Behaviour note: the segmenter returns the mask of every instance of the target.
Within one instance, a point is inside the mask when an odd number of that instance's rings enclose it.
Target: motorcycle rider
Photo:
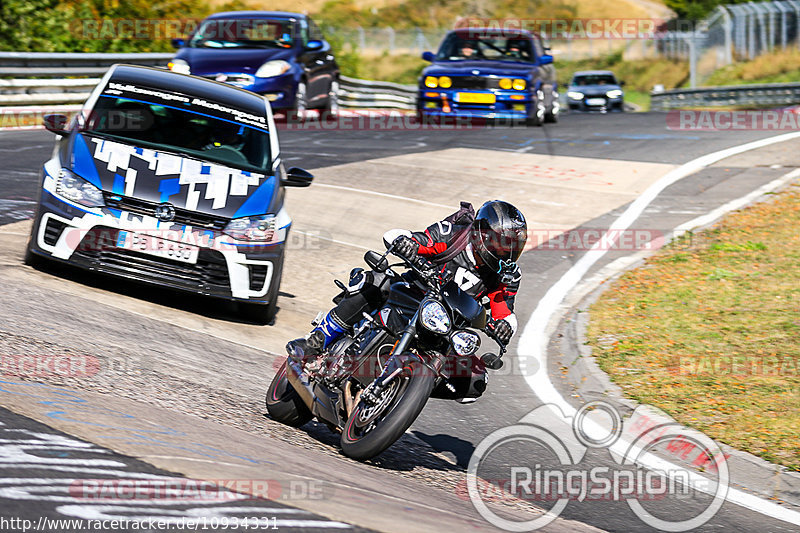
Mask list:
[[[480,302],[486,303],[487,298],[491,313],[489,327],[503,344],[507,345],[517,328],[517,321],[513,311],[515,298],[522,275],[516,262],[523,250],[527,237],[527,226],[524,216],[515,206],[503,201],[495,200],[484,203],[476,213],[469,203],[462,202],[459,210],[441,221],[434,223],[422,232],[411,232],[407,230],[390,230],[384,234],[385,245],[395,244],[394,252],[412,262],[423,259],[435,266],[442,278],[452,277],[461,289]],[[360,320],[363,312],[373,311],[381,307],[388,297],[390,278],[384,273],[357,268],[351,272],[349,286],[336,305],[306,337],[290,341],[286,347],[289,355],[304,359],[319,354]]]

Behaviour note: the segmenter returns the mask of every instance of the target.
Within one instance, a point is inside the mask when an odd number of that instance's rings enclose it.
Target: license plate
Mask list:
[[[606,100],[603,98],[589,98],[586,100],[586,104],[591,106],[595,106],[606,105]]]
[[[495,94],[491,93],[466,93],[462,92],[456,94],[456,98],[457,102],[462,103],[469,103],[492,104],[496,102],[496,98]]]
[[[161,238],[149,235],[125,231],[120,231],[118,235],[117,247],[146,254],[182,262],[187,263],[196,264],[199,253],[199,247],[171,241]]]

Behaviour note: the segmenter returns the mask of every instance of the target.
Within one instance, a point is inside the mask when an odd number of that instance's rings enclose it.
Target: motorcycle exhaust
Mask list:
[[[289,382],[312,413],[314,412],[314,403],[315,395],[306,375],[302,372],[301,364],[288,357],[286,363],[286,375]]]

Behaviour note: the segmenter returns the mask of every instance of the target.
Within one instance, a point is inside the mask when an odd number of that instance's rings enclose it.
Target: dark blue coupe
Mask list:
[[[417,112],[421,119],[428,117],[464,116],[486,119],[523,120],[530,125],[540,125],[544,122],[557,122],[559,110],[558,89],[553,59],[539,36],[530,32],[471,28],[453,30],[446,35],[437,54],[425,52],[422,57],[434,64],[424,69],[419,80]]]
[[[329,43],[325,41],[320,29],[308,16],[295,13],[258,11],[219,12],[202,21],[195,32],[186,40],[177,38],[172,44],[181,48],[169,64],[171,71],[199,76],[230,84],[264,95],[271,102],[273,110],[293,110],[301,114],[308,108],[322,108],[334,114],[338,111],[339,70]]]

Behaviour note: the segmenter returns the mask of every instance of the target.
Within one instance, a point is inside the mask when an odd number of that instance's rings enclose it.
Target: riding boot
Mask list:
[[[332,310],[307,336],[290,341],[286,346],[288,354],[304,360],[309,357],[319,355],[331,344],[340,338],[348,327],[340,320]]]

